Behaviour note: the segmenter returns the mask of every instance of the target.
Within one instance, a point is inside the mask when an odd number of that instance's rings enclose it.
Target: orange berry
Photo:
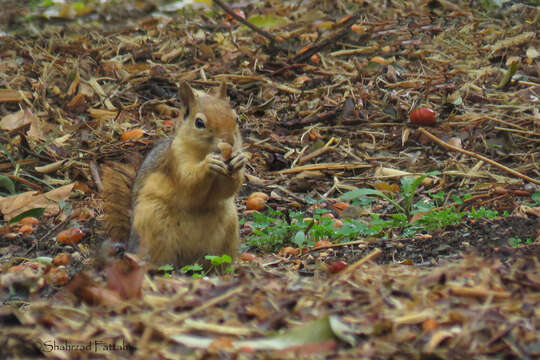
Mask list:
[[[256,259],[256,255],[255,255],[251,253],[244,252],[239,255],[239,259],[245,261],[252,261]]]
[[[268,200],[269,196],[266,194],[262,192],[253,192],[248,196],[248,200],[252,198],[258,197],[264,199],[265,201]]]
[[[334,273],[340,272],[341,271],[345,269],[348,265],[345,261],[339,260],[338,260],[331,263],[328,268],[329,272]]]
[[[333,244],[330,241],[326,240],[320,240],[316,242],[315,242],[314,246],[317,247],[323,247],[330,246]]]
[[[57,236],[57,241],[63,244],[70,245],[74,245],[80,242],[80,241],[84,236],[84,234],[81,229],[77,228],[71,228],[60,232]]]
[[[410,118],[411,122],[417,125],[435,125],[436,121],[435,116],[436,118],[436,116],[435,112],[431,109],[426,107],[420,107],[422,108],[417,108],[410,112]]]
[[[67,253],[59,253],[54,257],[52,261],[54,265],[58,266],[62,265],[66,265],[70,262],[71,258],[71,254]]]
[[[266,200],[260,197],[254,197],[249,199],[248,199],[246,203],[246,208],[249,210],[255,210],[259,211],[264,209],[266,205]]]
[[[21,226],[21,227],[18,231],[24,234],[30,234],[34,232],[34,228],[30,225],[24,224],[26,225]]]
[[[39,224],[39,220],[37,218],[33,217],[26,217],[19,220],[19,224],[24,225],[35,225]]]
[[[62,286],[66,284],[70,279],[65,268],[51,268],[48,274],[47,275],[47,282],[50,284],[57,286]]]

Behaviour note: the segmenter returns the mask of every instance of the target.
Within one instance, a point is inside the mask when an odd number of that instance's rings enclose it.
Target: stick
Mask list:
[[[423,128],[419,128],[418,130],[425,135],[440,145],[445,148],[471,156],[486,162],[507,172],[513,175],[535,184],[540,185],[540,181],[529,177],[517,171],[500,164],[495,161],[481,155],[456,147],[445,142],[439,138],[433,135]]]
[[[278,171],[272,173],[281,174],[285,174],[298,173],[303,171],[320,170],[324,171],[331,170],[351,170],[365,168],[371,168],[375,165],[353,163],[322,163],[318,164],[312,164],[300,166],[293,168]]]
[[[293,63],[299,63],[303,62],[308,59],[314,54],[326,47],[337,42],[337,40],[346,35],[350,30],[349,25],[357,20],[358,18],[357,16],[353,16],[343,23],[339,25],[347,27],[335,35],[318,43],[314,45],[310,48],[303,52],[295,56],[292,60]]]
[[[214,0],[215,5],[216,4],[220,7],[227,13],[236,20],[240,22],[274,43],[276,42],[276,38],[271,34],[270,33],[263,30],[254,25],[237,14],[227,5],[220,0]]]
[[[372,252],[367,255],[360,260],[350,266],[340,273],[343,278],[343,275],[352,273],[354,271],[365,263],[375,258],[381,254],[383,254],[381,250],[377,248],[375,248]]]

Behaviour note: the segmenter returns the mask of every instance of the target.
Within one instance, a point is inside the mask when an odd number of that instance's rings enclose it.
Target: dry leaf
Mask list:
[[[57,202],[66,199],[70,196],[74,183],[72,183],[50,191],[44,194],[40,194],[36,191],[31,191],[7,197],[0,197],[0,210],[4,216],[5,219],[8,220],[17,215],[25,211],[35,208],[45,208],[45,216],[57,215],[61,211]]]
[[[30,109],[26,109],[4,116],[0,122],[0,129],[5,130],[11,131],[32,123],[34,116]]]

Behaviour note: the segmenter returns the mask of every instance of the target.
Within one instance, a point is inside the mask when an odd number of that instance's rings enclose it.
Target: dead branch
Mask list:
[[[456,147],[445,142],[439,138],[435,136],[423,128],[417,129],[422,133],[438,144],[447,149],[454,151],[459,152],[486,162],[507,172],[513,175],[535,184],[540,185],[540,181],[529,177],[517,171],[500,164],[495,161],[481,155]]]

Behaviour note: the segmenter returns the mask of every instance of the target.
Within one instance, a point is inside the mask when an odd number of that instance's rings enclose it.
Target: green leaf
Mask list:
[[[287,24],[290,22],[286,18],[273,15],[255,15],[248,18],[249,22],[258,27],[267,29],[279,27]]]
[[[540,192],[537,192],[533,194],[532,195],[531,197],[532,199],[536,204],[540,204]]]
[[[375,195],[381,197],[386,198],[386,195],[382,192],[376,189],[362,188],[363,189],[358,189],[347,192],[343,194],[340,198],[343,200],[350,200],[364,196],[369,195]]]
[[[304,232],[305,231],[298,231],[292,241],[293,243],[297,244],[299,248],[302,248],[306,240],[306,236]]]
[[[167,265],[163,265],[158,268],[159,271],[170,271],[174,270],[174,267],[170,264],[165,264]]]
[[[509,70],[507,71],[496,88],[500,89],[505,87],[510,81],[517,71],[520,64],[516,61],[514,61],[510,66]]]
[[[197,264],[193,264],[191,265],[187,265],[181,268],[181,272],[184,274],[191,271],[193,272],[202,271],[203,269],[203,267],[201,265]]]
[[[31,209],[19,214],[11,219],[9,222],[9,224],[15,223],[26,217],[33,217],[38,218],[42,216],[44,212],[45,208],[33,208],[35,209]]]
[[[15,192],[15,186],[13,182],[10,178],[6,176],[0,175],[0,188],[3,188],[9,191],[10,194],[14,194]]]

